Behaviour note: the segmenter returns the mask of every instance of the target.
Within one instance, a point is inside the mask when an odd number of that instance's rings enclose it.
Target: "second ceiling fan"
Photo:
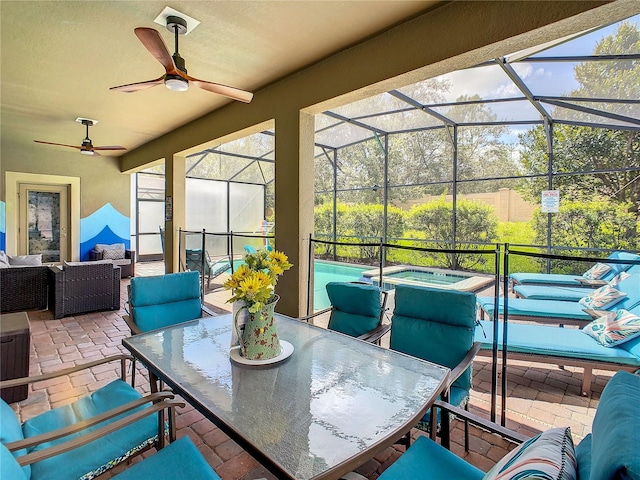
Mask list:
[[[170,90],[179,91],[186,91],[191,83],[202,89],[234,99],[248,104],[254,98],[252,93],[233,87],[197,79],[188,75],[184,60],[178,52],[178,36],[187,32],[187,22],[182,18],[175,16],[167,16],[167,29],[175,34],[175,53],[171,56],[158,31],[152,28],[141,27],[135,28],[134,32],[144,46],[162,65],[165,69],[165,74],[156,79],[113,87],[109,89],[131,93],[159,85],[164,83]]]

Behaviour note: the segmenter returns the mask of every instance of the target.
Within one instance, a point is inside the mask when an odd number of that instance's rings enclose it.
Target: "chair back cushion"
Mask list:
[[[380,322],[381,308],[380,289],[375,285],[341,282],[331,282],[326,285],[327,293],[333,308],[328,328],[352,336],[359,336],[376,328]]]
[[[640,456],[637,449],[640,444],[640,415],[638,415],[638,405],[640,401],[640,376],[623,371],[619,371],[608,382],[601,396],[596,412],[592,427],[591,466],[591,479],[625,479],[640,480]]]
[[[613,310],[624,309],[635,312],[634,309],[640,305],[640,273],[635,273],[621,281],[614,288],[625,294],[625,296],[618,302],[608,305],[603,309],[607,310]]]
[[[3,444],[23,440],[24,438],[22,427],[17,416],[13,410],[4,400],[0,399],[0,443]],[[23,467],[25,478],[30,478],[31,474],[31,470],[29,464],[28,466]],[[19,477],[5,476],[4,471],[4,460],[2,460],[2,473],[1,478],[21,478]],[[27,453],[26,448],[15,452],[16,457]],[[13,454],[6,449],[5,449],[11,456]]]
[[[395,295],[395,307],[392,323],[390,345],[393,349],[452,368],[460,362],[471,348],[474,340],[476,295],[472,293],[407,285],[397,285]],[[471,373],[470,368],[454,382],[454,386],[467,390],[471,388]]]
[[[73,478],[80,478],[89,473],[88,478],[93,478],[134,454],[154,443],[157,439],[158,427],[158,418],[156,414],[152,414],[134,423],[119,429],[99,439],[69,451],[32,464],[32,476],[34,480],[63,480]],[[24,422],[23,430],[26,438],[78,423],[141,397],[140,393],[124,381],[119,379],[111,382],[93,393],[74,402],[45,412]],[[38,445],[29,452],[38,451],[76,437],[84,432],[80,432],[66,437]],[[90,431],[121,418],[120,416],[88,429]]]
[[[610,269],[602,278],[606,280],[610,280],[612,278],[617,274],[623,271],[627,270],[633,266],[633,264],[619,264],[607,263]],[[621,251],[616,251],[611,254],[607,257],[608,259],[621,260],[631,260],[636,261],[640,260],[640,256],[629,252]]]
[[[23,469],[18,463],[10,451],[0,442],[0,478],[4,479],[19,480],[29,480],[30,477],[26,475]]]
[[[130,280],[130,299],[131,317],[133,321],[143,332],[166,327],[175,324],[199,318],[201,314],[201,306],[199,273],[195,271],[156,276],[144,277],[135,277]]]

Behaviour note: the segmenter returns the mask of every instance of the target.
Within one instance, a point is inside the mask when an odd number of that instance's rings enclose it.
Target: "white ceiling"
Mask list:
[[[255,91],[289,74],[444,2],[432,0],[390,1],[172,1],[57,1],[1,0],[0,4],[1,76],[0,121],[2,145],[33,147],[33,140],[80,145],[85,134],[84,126],[74,121],[78,116],[100,121],[88,131],[94,145],[121,145],[131,150],[230,101],[223,97],[192,87],[186,93],[171,92],[162,85],[132,94],[110,91],[108,87],[154,79],[164,74],[164,69],[143,46],[134,34],[134,27],[149,27],[158,29],[170,53],[174,52],[173,35],[153,21],[167,5],[202,22],[189,35],[180,37],[180,52],[192,77]],[[41,149],[65,149],[57,146],[38,145]]]

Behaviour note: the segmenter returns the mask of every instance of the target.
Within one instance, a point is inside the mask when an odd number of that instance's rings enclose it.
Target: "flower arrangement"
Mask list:
[[[250,313],[257,313],[274,298],[273,291],[279,276],[291,268],[292,264],[288,262],[288,258],[283,252],[260,250],[254,253],[246,254],[244,258],[245,264],[241,265],[223,285],[225,289],[232,290],[232,296],[226,303],[232,303],[240,300],[245,302]]]

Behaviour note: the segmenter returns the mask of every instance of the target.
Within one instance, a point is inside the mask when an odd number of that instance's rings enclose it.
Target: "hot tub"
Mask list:
[[[472,292],[477,292],[492,286],[495,280],[494,276],[462,271],[449,270],[427,267],[422,267],[403,265],[398,266],[386,267],[382,269],[382,282],[380,280],[380,269],[374,269],[363,272],[362,276],[366,279],[378,285],[382,284],[382,288],[385,290],[393,289],[397,284],[406,284],[453,290]]]

